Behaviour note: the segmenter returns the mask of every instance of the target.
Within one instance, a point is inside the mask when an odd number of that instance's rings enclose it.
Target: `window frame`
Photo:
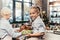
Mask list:
[[[24,21],[24,3],[28,3],[31,4],[30,6],[32,6],[33,3],[32,2],[32,0],[31,1],[31,2],[24,2],[24,0],[20,1],[13,0],[13,23],[22,23],[22,24],[26,22],[30,22],[28,21]],[[16,21],[15,16],[16,18],[15,13],[15,8],[16,2],[20,2],[22,5],[21,4],[22,8],[21,7],[22,11],[22,14],[21,12],[22,15],[21,14],[22,17],[22,21]]]

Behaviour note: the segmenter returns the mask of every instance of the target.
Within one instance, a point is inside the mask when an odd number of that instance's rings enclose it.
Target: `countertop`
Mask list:
[[[60,40],[60,35],[52,33],[54,32],[52,31],[48,32],[46,32],[45,39],[46,40]]]

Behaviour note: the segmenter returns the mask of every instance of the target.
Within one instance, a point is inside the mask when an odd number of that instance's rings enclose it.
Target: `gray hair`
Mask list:
[[[7,14],[11,13],[11,10],[9,8],[5,7],[1,9],[1,17],[3,14]]]

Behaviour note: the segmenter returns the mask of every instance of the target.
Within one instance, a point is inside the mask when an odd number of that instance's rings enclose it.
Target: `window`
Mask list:
[[[16,21],[21,21],[22,20],[21,13],[22,13],[21,8],[21,3],[17,2],[15,4],[15,17]]]
[[[49,0],[49,2],[53,2],[57,0]]]
[[[3,7],[7,7],[11,9],[11,13],[10,22],[15,23],[21,23],[28,22],[30,17],[29,14],[29,10],[32,5],[33,5],[34,1],[35,0],[2,0],[2,5]]]
[[[15,8],[15,22],[20,23],[28,22],[30,17],[29,14],[29,10],[32,5],[32,0],[16,0],[14,1],[15,5],[14,4]]]
[[[24,2],[30,2],[32,0],[24,0]]]
[[[29,12],[30,4],[28,3],[24,3],[24,21],[28,21],[29,19]]]

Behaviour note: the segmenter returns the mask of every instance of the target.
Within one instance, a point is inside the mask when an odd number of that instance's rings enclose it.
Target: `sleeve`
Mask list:
[[[45,32],[45,26],[43,22],[42,23],[38,23],[39,27],[38,25],[39,31],[40,32]]]
[[[34,23],[35,31],[36,32],[45,32],[45,26],[43,22],[44,21],[42,21]]]
[[[22,34],[20,33],[14,32],[14,31],[11,25],[7,22],[3,22],[1,26],[2,26],[2,28],[6,33],[7,31],[8,36],[9,34],[10,36],[15,38],[16,37],[20,36]]]
[[[41,20],[43,19],[40,19],[40,23],[38,23],[39,27],[38,25],[39,31],[40,32],[45,32],[45,25],[43,21]]]
[[[11,36],[15,38],[19,36],[21,36],[21,31],[20,33],[16,32],[14,32],[14,29],[10,26],[7,28],[6,29],[7,33]]]

